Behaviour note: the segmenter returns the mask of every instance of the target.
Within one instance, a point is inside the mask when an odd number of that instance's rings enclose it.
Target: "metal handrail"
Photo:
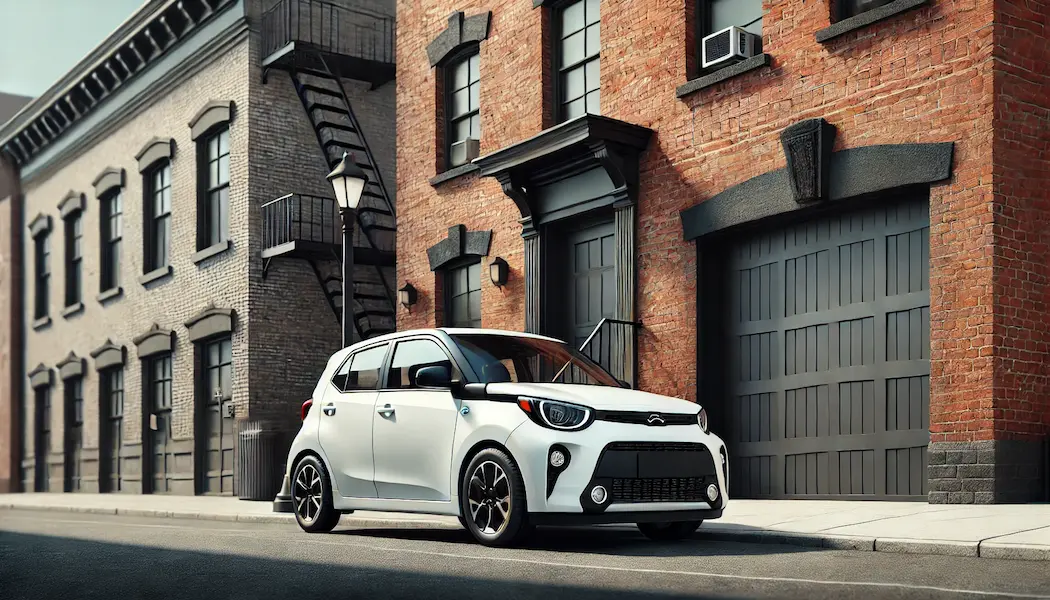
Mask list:
[[[294,41],[311,45],[322,51],[386,63],[394,63],[395,21],[393,16],[358,8],[345,7],[321,0],[281,0],[262,14],[262,57],[268,56]]]
[[[634,385],[634,366],[633,353],[628,363],[628,357],[625,356],[621,365],[623,369],[623,373],[616,373],[613,364],[612,353],[616,351],[626,355],[629,349],[633,349],[634,344],[629,345],[625,335],[619,345],[614,349],[611,341],[608,350],[609,365],[603,362],[600,348],[598,360],[588,355],[594,361],[608,371],[619,380],[623,381],[629,379],[629,384]],[[597,324],[578,350],[583,354],[598,334],[608,325],[614,325],[629,326],[631,335],[635,334],[638,328],[642,325],[640,321],[630,321],[619,319],[603,317]],[[558,372],[551,381],[557,381],[571,364],[569,360]]]
[[[262,217],[262,232],[263,248],[271,248],[293,241],[306,241],[341,245],[341,223],[335,199],[328,197],[291,193],[261,205]]]

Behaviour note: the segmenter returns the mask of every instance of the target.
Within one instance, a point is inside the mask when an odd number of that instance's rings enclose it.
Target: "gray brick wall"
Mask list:
[[[1045,443],[1009,440],[988,440],[975,442],[932,442],[928,450],[929,502],[939,504],[982,504],[1041,501],[1050,500],[1047,496],[1046,469],[1050,454]]]

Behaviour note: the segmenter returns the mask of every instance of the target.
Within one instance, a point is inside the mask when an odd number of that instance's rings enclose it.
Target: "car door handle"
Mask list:
[[[382,407],[376,409],[378,413],[384,416],[384,417],[388,417],[395,413],[395,409],[389,404],[387,404]]]
[[[323,413],[327,416],[333,416],[336,412],[336,408],[333,404],[329,404],[323,407]]]

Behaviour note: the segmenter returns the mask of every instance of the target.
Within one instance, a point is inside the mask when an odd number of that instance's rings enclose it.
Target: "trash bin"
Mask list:
[[[280,490],[281,482],[281,474],[280,463],[284,458],[280,453],[281,434],[277,431],[266,429],[258,424],[247,424],[239,435],[239,496],[240,500],[272,501]]]

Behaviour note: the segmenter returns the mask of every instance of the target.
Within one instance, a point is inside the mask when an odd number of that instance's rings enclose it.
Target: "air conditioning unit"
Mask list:
[[[703,68],[734,63],[754,56],[757,50],[758,36],[736,26],[732,26],[704,37],[702,41],[702,64]]]
[[[450,162],[453,167],[459,166],[468,163],[479,156],[479,148],[480,150],[479,140],[471,138],[455,142],[451,146],[451,153]]]

